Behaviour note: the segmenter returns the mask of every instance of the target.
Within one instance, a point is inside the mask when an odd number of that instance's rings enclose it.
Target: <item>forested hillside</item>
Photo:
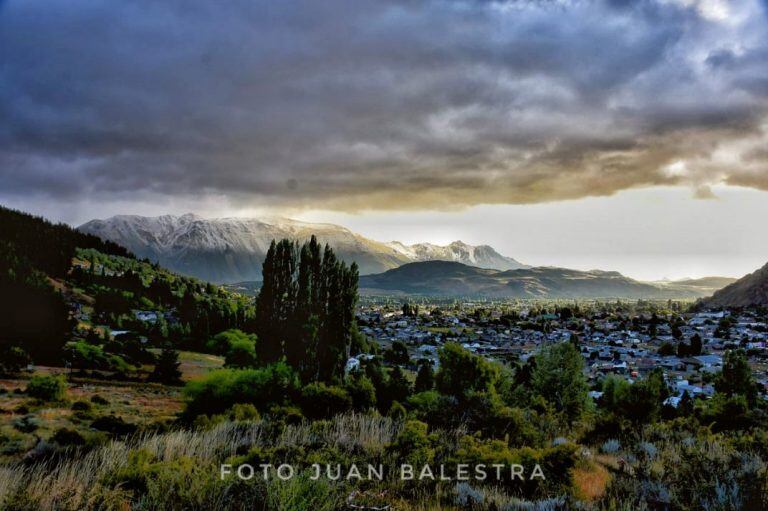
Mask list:
[[[172,338],[177,348],[202,346],[209,335],[228,328],[242,326],[253,318],[253,305],[249,299],[195,279],[176,275],[146,261],[139,260],[123,247],[80,232],[62,224],[53,224],[42,218],[0,207],[0,351],[7,359],[12,351],[17,364],[28,359],[36,363],[61,365],[62,361],[99,368],[124,367],[125,347],[109,336],[109,329],[129,330],[133,337],[143,336],[148,345],[159,345]],[[86,348],[84,342],[97,337],[110,342],[92,343]],[[149,357],[136,356],[136,363]]]

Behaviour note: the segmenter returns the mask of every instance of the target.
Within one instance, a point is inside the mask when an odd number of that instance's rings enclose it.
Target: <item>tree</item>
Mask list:
[[[358,411],[367,411],[376,406],[376,389],[372,381],[366,376],[359,371],[350,375],[348,379],[345,387],[352,400],[354,409]]]
[[[411,385],[400,367],[395,367],[390,370],[387,386],[387,390],[385,394],[384,402],[380,404],[388,409],[392,402],[405,402],[412,392]]]
[[[660,347],[658,351],[658,354],[663,357],[672,356],[676,354],[675,348],[671,343],[667,342],[664,342]]]
[[[271,244],[262,267],[263,284],[257,300],[257,331],[260,341],[257,347],[258,356],[263,362],[270,363],[284,358],[292,366],[297,369],[304,381],[342,381],[346,362],[350,354],[352,341],[356,333],[354,311],[357,300],[358,269],[355,263],[348,267],[344,262],[338,261],[332,249],[327,244],[321,257],[319,244],[314,236],[300,248],[296,243],[286,239]]]
[[[699,334],[695,333],[690,339],[690,355],[693,356],[701,355],[702,351],[702,340]]]
[[[415,382],[415,392],[418,393],[433,390],[435,383],[435,377],[431,361],[423,359],[419,363],[419,368]]]
[[[581,356],[571,343],[559,343],[544,347],[537,358],[536,365],[532,375],[532,387],[535,393],[552,403],[557,411],[562,412],[570,424],[578,420],[586,409],[588,401],[588,394],[589,388],[583,370],[584,364]]]
[[[158,358],[153,371],[150,376],[150,380],[168,384],[178,384],[181,380],[181,372],[179,368],[180,365],[178,351],[174,350],[170,345],[166,345],[162,350]]]
[[[728,397],[739,395],[743,396],[750,406],[754,406],[757,400],[757,386],[754,379],[751,367],[749,365],[746,354],[742,349],[737,350],[730,350],[725,355],[722,369],[715,379],[715,387],[716,391],[723,394]]]
[[[603,381],[601,404],[603,408],[617,416],[627,419],[630,423],[640,425],[657,419],[661,411],[663,402],[669,395],[669,391],[663,377],[663,370],[656,368],[646,378],[638,381],[631,385],[621,377],[611,375]]]
[[[410,317],[415,317],[419,315],[419,306],[411,304],[407,302],[402,305],[402,312],[403,316]]]
[[[385,362],[395,365],[406,365],[410,363],[410,359],[406,345],[401,341],[394,341],[391,347],[385,351],[384,356]]]
[[[435,377],[437,390],[444,394],[454,396],[458,398],[464,398],[473,391],[485,392],[493,389],[498,377],[497,367],[487,360],[470,352],[457,343],[448,342],[438,352],[440,368]]]
[[[581,345],[581,341],[577,333],[573,332],[572,331],[569,338],[569,342],[578,350],[580,350]]]

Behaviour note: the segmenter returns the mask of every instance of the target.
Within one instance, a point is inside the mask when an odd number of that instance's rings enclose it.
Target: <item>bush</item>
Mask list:
[[[63,446],[77,446],[85,444],[85,438],[75,430],[67,428],[60,428],[51,436],[51,441]]]
[[[235,404],[225,414],[230,421],[254,421],[260,419],[260,415],[256,408],[251,404]]]
[[[621,449],[621,445],[619,441],[615,439],[610,439],[603,443],[600,449],[603,453],[612,454],[617,453]]]
[[[22,417],[14,420],[12,424],[14,428],[23,433],[31,433],[37,430],[40,426],[40,421],[35,416],[31,415],[26,415]]]
[[[366,411],[376,406],[376,390],[372,382],[367,376],[360,374],[355,374],[349,378],[345,387],[347,392],[351,398],[354,409],[358,411]]]
[[[404,406],[398,402],[394,401],[387,414],[387,416],[395,420],[402,420],[406,418],[407,412]]]
[[[178,351],[174,350],[169,345],[162,349],[160,356],[156,358],[156,363],[152,373],[149,379],[155,381],[172,385],[180,382],[182,374],[179,368],[180,364]]]
[[[5,346],[0,348],[0,375],[14,375],[26,368],[31,361],[30,357],[22,348],[15,346]]]
[[[348,410],[352,407],[352,399],[349,394],[344,388],[335,386],[328,386],[323,383],[311,383],[302,389],[301,400],[302,410],[307,417],[313,419],[327,418]]]
[[[231,343],[225,355],[225,365],[228,367],[243,368],[252,367],[257,365],[257,356],[254,342],[246,339],[240,339]]]
[[[94,394],[90,399],[92,403],[99,405],[106,405],[110,402],[98,394]]]
[[[269,409],[271,405],[290,404],[298,393],[299,382],[297,375],[293,369],[281,362],[258,369],[225,369],[214,371],[203,379],[189,382],[184,390],[188,401],[185,413],[187,420],[202,414],[211,415],[221,413],[238,403],[250,403],[258,409]]]
[[[98,418],[91,423],[91,427],[97,430],[105,432],[117,436],[127,435],[134,433],[137,429],[135,425],[125,422],[121,417],[113,415],[109,415],[107,416],[103,416]]]
[[[402,463],[408,463],[414,465],[419,465],[431,463],[434,459],[435,455],[435,450],[432,446],[432,441],[427,433],[428,429],[428,424],[419,421],[411,420],[405,423],[403,428],[392,443],[386,447],[388,451],[397,455],[397,459]]]
[[[212,337],[206,344],[206,348],[215,354],[226,355],[234,345],[250,345],[253,349],[257,341],[257,336],[253,334],[248,334],[238,329],[230,329],[221,332]]]
[[[67,385],[64,376],[34,376],[29,380],[26,391],[29,396],[42,401],[60,401],[65,398]]]
[[[78,400],[73,403],[70,408],[74,411],[89,411],[92,409],[92,405],[88,402],[86,401]]]

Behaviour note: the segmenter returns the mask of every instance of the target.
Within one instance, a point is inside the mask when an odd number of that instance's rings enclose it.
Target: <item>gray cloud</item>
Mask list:
[[[453,208],[482,203],[528,203],[610,194],[623,189],[664,184],[687,184],[698,197],[710,197],[709,185],[721,182],[768,189],[766,159],[753,156],[766,144],[768,109],[768,31],[762,2],[616,0],[530,1],[348,1],[228,2],[168,1],[96,2],[53,0],[45,3],[13,1],[0,2],[0,197],[40,196],[55,200],[167,197],[225,196],[234,203],[338,208]],[[668,171],[678,161],[684,170]]]

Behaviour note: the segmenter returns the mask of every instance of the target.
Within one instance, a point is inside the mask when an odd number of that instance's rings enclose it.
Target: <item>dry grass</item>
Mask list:
[[[599,499],[603,496],[608,485],[612,478],[608,470],[603,466],[597,463],[585,463],[585,464],[572,470],[572,478],[576,497],[581,500],[589,502],[593,502]]]
[[[191,458],[197,466],[211,467],[211,480],[215,481],[219,464],[244,448],[264,446],[270,441],[263,422],[239,423],[226,422],[206,431],[179,431],[162,434],[149,434],[136,436],[126,441],[114,441],[81,456],[56,463],[44,463],[32,466],[17,465],[0,468],[0,509],[11,496],[22,494],[42,509],[92,509],[90,502],[100,491],[100,481],[107,475],[127,465],[130,452],[145,451],[158,461],[170,461]],[[387,418],[349,414],[336,417],[319,427],[308,424],[287,427],[277,441],[282,444],[307,445],[318,440],[349,450],[364,446],[371,449],[382,449],[398,432],[399,426]]]

